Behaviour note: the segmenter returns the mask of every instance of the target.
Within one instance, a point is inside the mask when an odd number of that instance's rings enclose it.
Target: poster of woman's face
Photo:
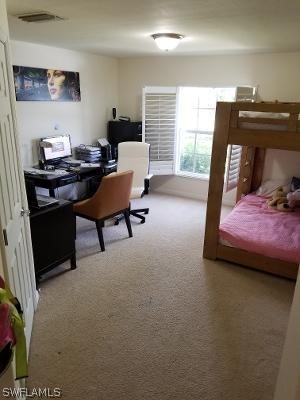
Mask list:
[[[48,69],[19,66],[14,65],[13,68],[15,86],[16,98],[17,101],[75,101],[77,102],[81,100],[80,91],[79,73],[54,69]]]

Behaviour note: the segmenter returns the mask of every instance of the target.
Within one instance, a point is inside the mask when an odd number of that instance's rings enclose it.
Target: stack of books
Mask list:
[[[96,163],[100,161],[101,159],[101,151],[100,147],[96,146],[88,145],[79,145],[79,146],[75,148],[76,158],[84,161],[90,163]]]

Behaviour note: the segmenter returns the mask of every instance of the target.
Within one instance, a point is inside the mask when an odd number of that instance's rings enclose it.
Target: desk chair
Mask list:
[[[129,169],[134,171],[132,188],[130,196],[130,199],[133,199],[143,197],[144,194],[148,194],[149,186],[149,181],[152,175],[149,175],[149,166],[150,146],[148,143],[131,141],[129,142],[123,142],[118,144],[118,157],[117,172],[125,171]],[[149,214],[149,208],[144,208],[142,209],[130,209],[130,214],[140,219],[143,224],[145,221],[145,217],[139,214]],[[120,219],[120,218],[115,221],[116,226]]]
[[[105,251],[102,228],[104,227],[104,221],[122,213],[125,219],[129,235],[129,237],[132,237],[132,232],[129,214],[130,204],[130,195],[132,186],[133,174],[133,170],[120,173],[113,173],[103,177],[101,182],[95,194],[90,198],[74,204],[73,208],[75,215],[95,222],[96,224],[101,251]]]

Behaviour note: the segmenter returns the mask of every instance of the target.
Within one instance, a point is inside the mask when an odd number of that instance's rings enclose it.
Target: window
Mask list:
[[[143,91],[143,140],[150,144],[150,172],[159,175],[168,175],[175,174],[187,176],[209,178],[216,105],[217,101],[255,101],[256,88],[248,86],[241,87],[216,88],[202,87],[146,87]],[[227,169],[227,190],[231,190],[236,184],[239,172],[238,166],[241,153],[241,146],[229,146]]]
[[[177,144],[176,173],[186,175],[208,177],[210,168],[212,142],[214,126],[216,103],[218,101],[234,101],[237,88],[215,88],[193,87],[183,87],[179,88],[178,103],[178,111],[177,115],[178,119],[177,130]]]
[[[173,87],[145,87],[143,93],[143,139],[145,142],[150,144],[150,172],[156,174],[166,175],[174,173],[176,156],[175,155],[176,125],[176,99],[177,88]]]

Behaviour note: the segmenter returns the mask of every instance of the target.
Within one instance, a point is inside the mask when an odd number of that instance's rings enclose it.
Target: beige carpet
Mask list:
[[[132,222],[134,238],[127,238],[125,223],[105,228],[106,253],[100,253],[94,224],[85,221],[78,224],[77,244],[78,268],[72,272],[60,267],[41,284],[40,301],[34,324],[30,357],[30,376],[28,382],[30,388],[61,388],[64,399],[119,400],[266,400],[272,399],[294,286],[293,282],[222,262],[213,262],[202,259],[202,248],[205,212],[205,204],[198,201],[178,198],[151,193],[138,204],[149,205],[151,209],[144,225]]]

